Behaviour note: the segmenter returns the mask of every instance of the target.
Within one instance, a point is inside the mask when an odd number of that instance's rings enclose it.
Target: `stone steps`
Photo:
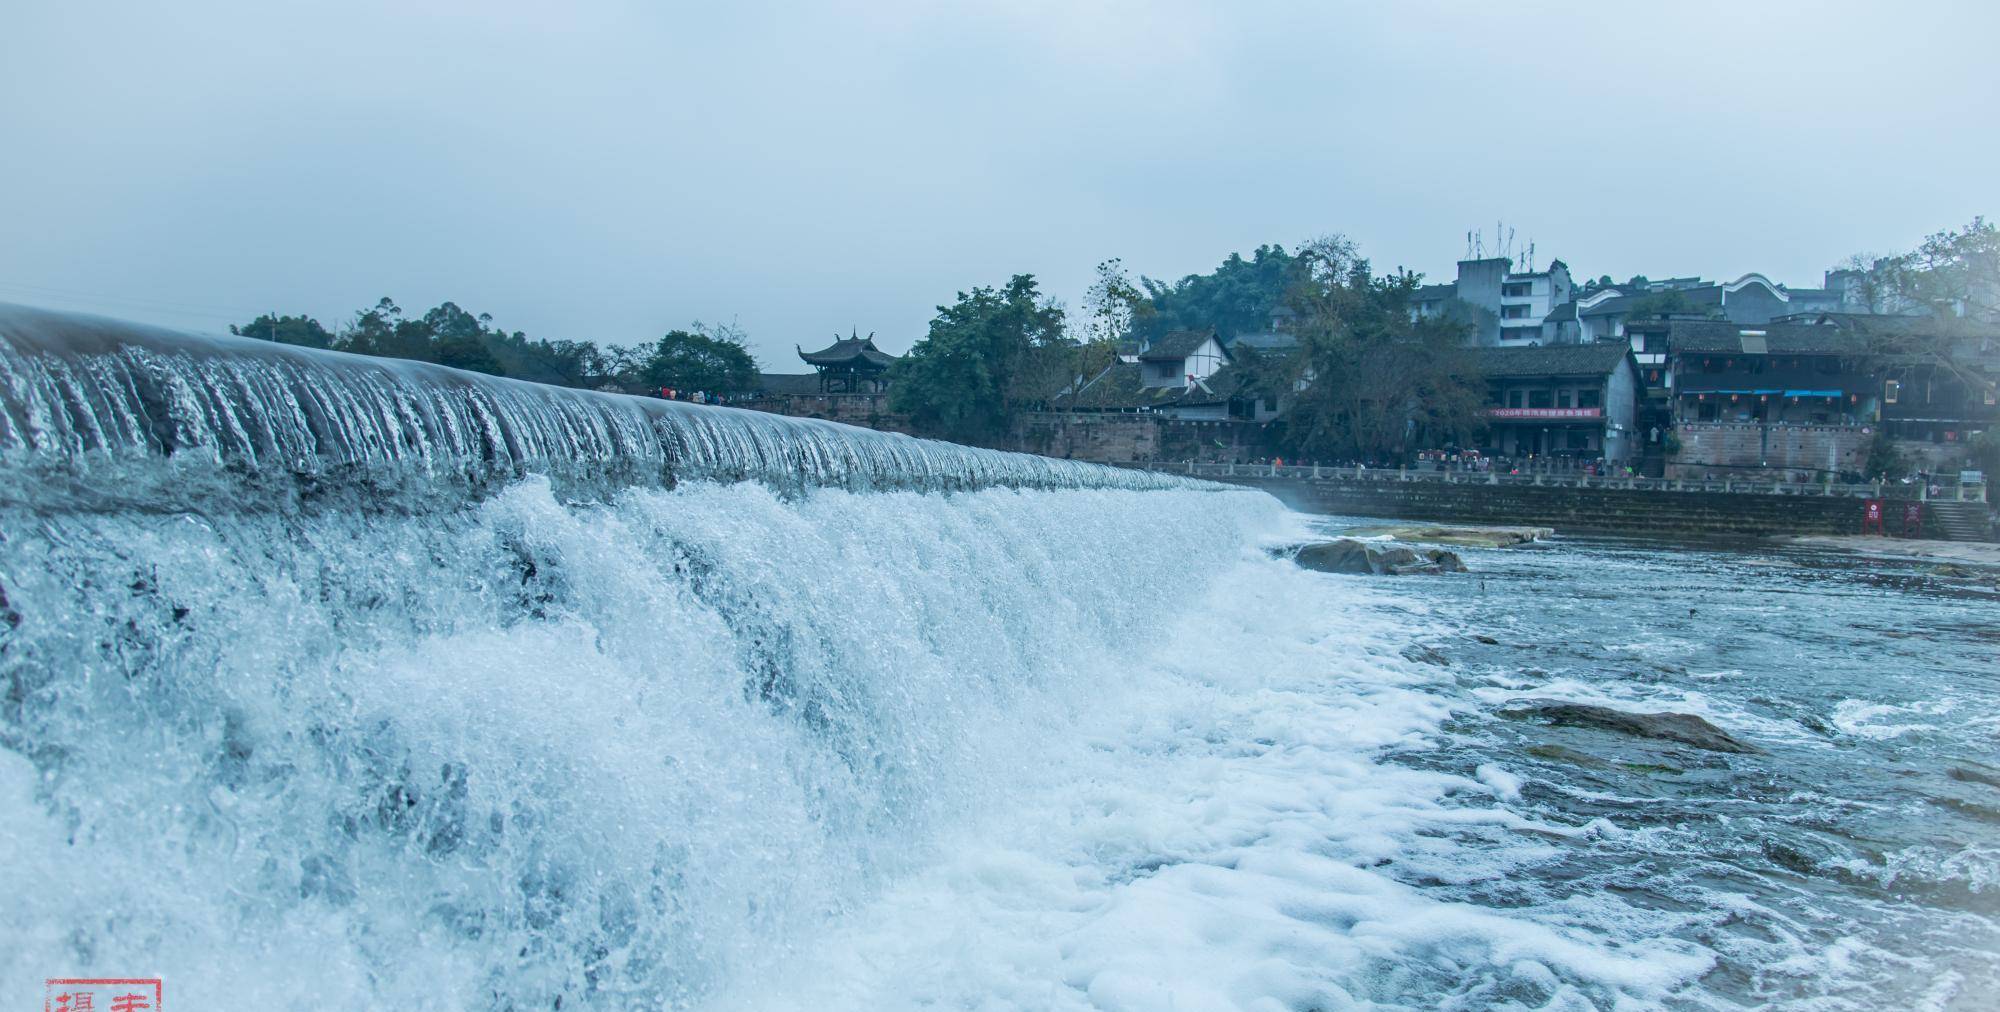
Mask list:
[[[1983,503],[1933,500],[1927,504],[1927,535],[1957,541],[1982,541],[1988,539],[1988,506]]]

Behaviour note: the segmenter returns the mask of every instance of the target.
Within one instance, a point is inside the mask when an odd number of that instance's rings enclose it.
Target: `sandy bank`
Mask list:
[[[2000,543],[1898,538],[1870,535],[1807,535],[1779,539],[1786,543],[1799,546],[1849,551],[1859,554],[1889,558],[1930,560],[2000,568]]]

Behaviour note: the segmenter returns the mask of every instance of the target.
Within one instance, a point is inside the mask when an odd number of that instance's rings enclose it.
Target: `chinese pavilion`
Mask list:
[[[887,390],[886,372],[897,358],[879,350],[872,341],[872,334],[865,338],[852,335],[844,339],[836,337],[835,343],[820,351],[808,354],[799,348],[799,357],[817,370],[821,393],[881,393]]]

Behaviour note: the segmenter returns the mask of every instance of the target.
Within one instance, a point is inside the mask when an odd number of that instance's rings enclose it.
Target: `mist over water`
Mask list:
[[[1556,593],[1557,557],[1484,553],[1472,561],[1499,585],[1553,600],[1543,626],[1461,581],[1390,583],[1299,571],[1275,551],[1315,532],[1263,494],[728,411],[569,393],[250,344],[114,331],[62,340],[60,321],[19,319],[0,344],[0,589],[0,939],[0,995],[34,994],[48,975],[161,975],[179,1007],[1292,1009],[1877,1006],[1975,1007],[1993,914],[1990,847],[1941,845],[1931,870],[1919,842],[1809,852],[1807,864],[1948,895],[1849,901],[1737,853],[1778,821],[1786,789],[1720,802],[1525,759],[1490,707],[1529,692],[1698,708],[1769,749],[1812,738],[1815,757],[1941,739],[1959,756],[1979,741],[1905,690],[1818,684],[1827,745],[1782,707],[1746,701],[1783,692],[1764,628],[1736,657],[1764,683],[1740,693],[1690,629],[1628,636],[1613,604],[1627,584],[1663,584],[1649,563],[1605,565],[1573,595]],[[1562,639],[1595,620],[1617,665],[1566,653],[1562,664],[1464,646],[1469,628]],[[1961,602],[1898,598],[1897,625],[1979,621]],[[1903,932],[1954,933],[1970,946],[1935,958],[1884,936],[1891,913]],[[1680,691],[1628,678],[1631,657],[1685,665]],[[1988,713],[1994,696],[1973,663],[1951,705]],[[1404,657],[1413,640],[1443,645],[1451,667]],[[1881,805],[1826,776],[1815,777],[1845,805]],[[1717,563],[1702,605],[1747,571]],[[1733,759],[1735,776],[1776,782],[1780,772]],[[1837,622],[1808,642],[1834,650]]]

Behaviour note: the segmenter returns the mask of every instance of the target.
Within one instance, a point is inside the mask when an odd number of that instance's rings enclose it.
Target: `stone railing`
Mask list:
[[[1737,478],[1703,479],[1678,479],[1612,475],[1594,475],[1572,470],[1514,474],[1453,469],[1380,468],[1234,463],[1185,462],[1148,464],[1149,469],[1172,470],[1203,478],[1285,478],[1335,482],[1428,482],[1461,485],[1498,485],[1836,497],[1929,500],[1929,489],[1916,483],[1882,482],[1862,483],[1759,481]],[[1938,500],[1987,502],[1987,489],[1984,483],[1946,486]]]

